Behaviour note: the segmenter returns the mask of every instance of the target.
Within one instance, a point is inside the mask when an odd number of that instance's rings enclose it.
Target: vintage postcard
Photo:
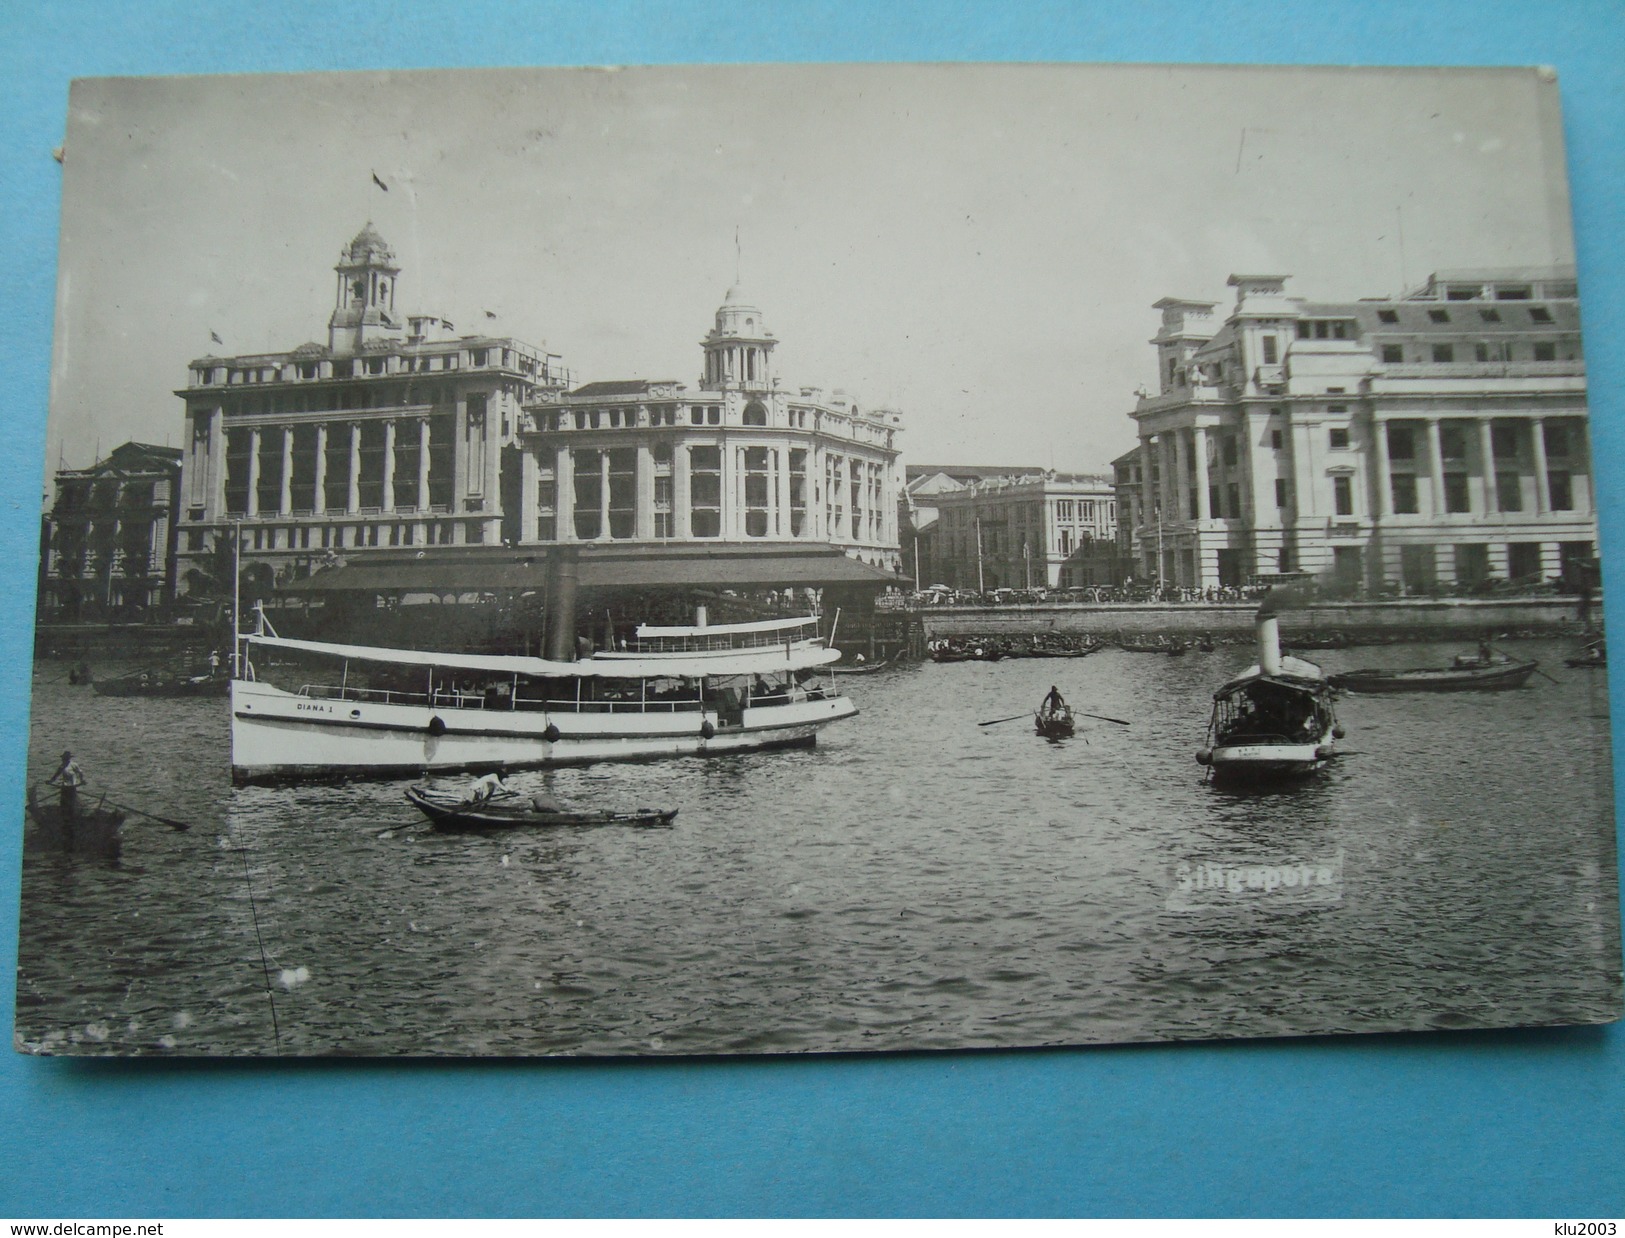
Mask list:
[[[15,1045],[22,1053],[110,1055],[658,1055],[955,1049],[1609,1022],[1621,1014],[1621,946],[1597,494],[1556,77],[1548,70],[932,65],[563,69],[76,81],[70,97],[26,807]]]

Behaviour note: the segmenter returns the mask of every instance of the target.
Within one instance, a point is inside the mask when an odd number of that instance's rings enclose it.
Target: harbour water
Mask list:
[[[439,835],[402,799],[403,783],[232,788],[224,700],[110,700],[66,683],[64,664],[36,664],[29,779],[39,781],[69,747],[109,798],[195,823],[187,833],[131,818],[118,862],[31,852],[25,856],[16,1033],[19,1047],[42,1052],[109,1054],[684,1054],[936,1049],[1595,1022],[1618,1016],[1621,996],[1618,889],[1604,674],[1561,667],[1572,645],[1526,640],[1514,648],[1551,672],[1515,692],[1344,698],[1347,758],[1300,786],[1254,793],[1215,789],[1195,762],[1214,689],[1247,659],[1237,647],[1173,658],[1108,650],[1086,659],[908,666],[842,681],[862,712],[823,733],[817,749],[520,774],[511,781],[593,807],[678,806],[676,824]],[[1417,645],[1310,653],[1325,668],[1442,664],[1460,647]],[[1076,708],[1130,722],[1086,721],[1071,741],[1038,739],[1028,714],[1053,682]]]

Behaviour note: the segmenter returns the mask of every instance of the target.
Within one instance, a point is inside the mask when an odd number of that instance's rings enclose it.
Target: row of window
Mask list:
[[[384,384],[354,386],[339,390],[294,390],[249,394],[225,401],[223,407],[227,418],[270,415],[378,410],[432,406],[437,410],[450,412],[454,399],[454,391],[439,385],[415,385],[411,383],[388,383]],[[527,387],[502,384],[502,392],[522,401],[534,393]],[[194,409],[194,421],[206,423],[207,410]]]
[[[1469,514],[1472,510],[1469,474],[1461,471],[1447,471],[1442,474],[1444,513]],[[1392,511],[1397,515],[1420,514],[1418,480],[1414,473],[1396,472],[1390,478]],[[1522,474],[1515,472],[1497,472],[1495,476],[1493,495],[1496,511],[1503,513],[1523,512]],[[1550,469],[1546,475],[1550,510],[1555,512],[1574,511],[1573,474],[1567,469]],[[1347,474],[1332,477],[1334,512],[1336,516],[1351,517],[1355,515],[1353,478]],[[1284,509],[1291,505],[1292,496],[1290,480],[1277,477],[1274,484],[1276,508]],[[1223,518],[1240,518],[1240,491],[1232,486],[1229,507]],[[1219,515],[1219,495],[1214,487],[1212,500],[1214,515]]]
[[[400,357],[398,366],[390,366],[391,354],[337,359],[330,362],[315,360],[293,362],[291,372],[298,380],[343,379],[399,373],[435,373],[455,371],[462,367],[460,351]],[[259,367],[199,366],[193,370],[194,385],[251,385],[283,382],[288,376],[286,366],[279,364]],[[488,368],[494,363],[504,369],[513,368],[513,355],[510,349],[471,348],[467,352],[470,368]],[[535,374],[539,366],[535,359],[521,355],[518,368],[524,373]]]
[[[245,548],[260,551],[289,550],[338,550],[359,548],[449,545],[457,543],[457,532],[462,531],[462,544],[479,544],[485,541],[485,522],[481,520],[430,520],[406,522],[306,525],[258,525],[244,529]],[[201,553],[209,549],[213,534],[205,529],[185,529],[182,534],[184,552]]]
[[[1518,355],[1523,350],[1509,341],[1481,341],[1472,344],[1473,360],[1478,363],[1502,363],[1528,359],[1537,362],[1551,362],[1559,360],[1559,344],[1555,341],[1533,341],[1527,358]],[[1414,363],[1453,364],[1465,359],[1466,342],[1462,342],[1460,358],[1456,343],[1447,342],[1413,347],[1409,359]],[[1385,364],[1401,364],[1407,361],[1407,350],[1403,344],[1387,343],[1380,346],[1380,359]],[[1580,356],[1578,339],[1564,341],[1561,360],[1578,360]]]
[[[1389,460],[1409,460],[1416,459],[1424,430],[1413,425],[1390,422],[1385,426]],[[1492,450],[1497,458],[1517,458],[1532,428],[1519,423],[1499,423],[1491,426]],[[1567,458],[1578,442],[1566,424],[1548,421],[1542,424],[1542,441],[1547,458]],[[1450,421],[1440,423],[1440,453],[1442,460],[1465,459],[1468,453],[1469,427]],[[1352,444],[1349,427],[1328,427],[1328,447],[1332,450],[1348,450]],[[1272,450],[1284,450],[1284,431],[1276,429],[1269,432]],[[1233,440],[1225,439],[1225,463],[1233,464]],[[1346,413],[1346,406],[1330,405],[1327,412],[1337,414]]]
[[[1497,324],[1505,322],[1513,323],[1518,320],[1504,317],[1500,308],[1480,307],[1477,312],[1479,320],[1485,323]],[[1536,324],[1551,324],[1554,320],[1552,313],[1545,305],[1528,306],[1527,313],[1530,322]],[[1431,308],[1426,311],[1430,322],[1445,324],[1454,321],[1450,311],[1443,308]],[[1400,321],[1398,311],[1390,309],[1382,309],[1377,311],[1379,320],[1386,324],[1395,324]],[[1450,300],[1472,299],[1451,296]],[[1527,299],[1523,298],[1501,298],[1506,299]]]
[[[631,539],[638,536],[637,450],[632,447],[603,450],[577,450],[571,453],[570,474],[573,498],[569,515],[576,540]],[[742,451],[737,497],[745,537],[805,536],[811,490],[806,449],[792,449],[784,459],[777,448],[751,447]],[[676,511],[668,443],[663,468],[657,462],[652,511],[655,538],[669,538],[686,523],[688,537],[713,538],[722,535],[723,497],[722,449],[715,445],[688,446],[688,512]],[[825,464],[826,527],[832,536],[873,541],[882,536],[882,470],[872,465],[830,457]],[[544,470],[537,483],[537,537],[553,541],[558,533],[559,496],[553,470]],[[778,502],[777,487],[781,465],[789,466],[784,504]]]

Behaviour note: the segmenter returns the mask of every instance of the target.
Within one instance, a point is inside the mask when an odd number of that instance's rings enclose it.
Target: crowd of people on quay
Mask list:
[[[1119,585],[1059,588],[997,588],[981,591],[938,584],[910,592],[894,592],[881,601],[883,608],[908,609],[955,606],[1001,607],[1046,604],[1177,604],[1245,605],[1259,601],[1273,589],[1289,583],[1308,597],[1332,601],[1391,601],[1409,598],[1472,598],[1584,596],[1588,584],[1559,577],[1516,579],[1487,578],[1476,583],[1438,582],[1424,590],[1408,589],[1395,580],[1375,589],[1363,582],[1340,582],[1303,573],[1256,581],[1243,586],[1228,585],[1199,588],[1130,579]]]

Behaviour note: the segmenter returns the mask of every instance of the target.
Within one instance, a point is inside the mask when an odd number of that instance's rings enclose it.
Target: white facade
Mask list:
[[[1293,570],[1336,575],[1346,583],[1414,592],[1475,586],[1487,579],[1548,579],[1595,552],[1596,527],[1587,432],[1586,382],[1572,269],[1439,272],[1423,288],[1397,298],[1321,304],[1286,295],[1286,275],[1235,275],[1236,307],[1221,323],[1212,302],[1165,299],[1156,337],[1160,392],[1143,395],[1132,415],[1139,426],[1139,500],[1131,548],[1145,577],[1199,589]]]
[[[181,511],[181,559],[203,556],[217,535],[240,522],[250,561],[279,567],[376,547],[493,544],[511,536],[518,516],[503,499],[517,473],[517,432],[523,403],[569,382],[558,358],[516,339],[456,334],[450,321],[425,315],[398,315],[394,308],[398,267],[388,246],[369,224],[341,251],[327,345],[311,342],[287,352],[194,360],[188,386],[176,392],[187,405]]]
[[[572,392],[543,392],[527,406],[523,428],[523,537],[525,542],[816,542],[837,545],[857,559],[893,571],[899,566],[897,512],[901,476],[896,441],[902,419],[894,410],[862,409],[838,390],[828,398],[817,388],[785,389],[773,373],[774,339],[760,313],[735,288],[730,290],[703,345],[703,371],[697,390],[673,380],[591,383]]]
[[[949,585],[975,590],[1058,588],[1113,583],[1107,578],[1116,535],[1116,498],[1110,477],[1049,473],[982,480],[935,494],[937,571]]]

